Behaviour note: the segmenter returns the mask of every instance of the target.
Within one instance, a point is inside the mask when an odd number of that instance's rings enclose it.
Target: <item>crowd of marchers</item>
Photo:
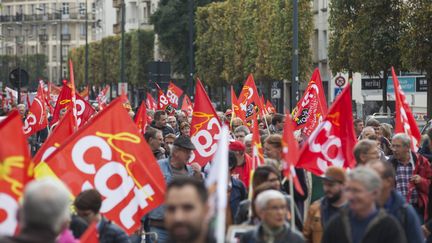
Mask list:
[[[276,113],[267,115],[264,119],[258,120],[265,159],[265,164],[258,167],[251,173],[253,152],[252,135],[241,119],[231,117],[231,111],[218,112],[220,120],[230,126],[232,139],[229,144],[229,175],[226,214],[227,241],[232,239],[228,232],[239,229],[233,238],[241,242],[375,243],[393,242],[398,243],[432,242],[432,192],[431,188],[432,172],[432,129],[424,136],[417,151],[411,149],[411,138],[403,133],[394,134],[392,125],[370,119],[365,122],[359,118],[353,121],[358,141],[354,148],[356,167],[348,171],[335,167],[328,167],[322,177],[317,177],[300,168],[295,171],[304,193],[290,195],[289,181],[283,177],[282,146],[282,134],[286,116]],[[145,131],[144,137],[156,158],[167,185],[165,203],[141,218],[142,228],[134,234],[128,235],[114,223],[106,219],[100,212],[103,198],[96,189],[82,191],[71,203],[67,189],[59,183],[46,179],[30,182],[25,189],[21,207],[17,216],[21,227],[19,233],[12,237],[0,237],[0,242],[78,242],[91,223],[96,223],[100,242],[197,242],[215,242],[215,221],[209,217],[208,193],[204,183],[212,163],[202,167],[195,163],[188,164],[195,147],[190,138],[190,119],[184,111],[169,115],[164,111],[147,111],[152,120]],[[306,141],[299,134],[296,138],[300,146]]]

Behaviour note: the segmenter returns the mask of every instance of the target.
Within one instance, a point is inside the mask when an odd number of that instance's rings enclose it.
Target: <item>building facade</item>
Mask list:
[[[95,5],[94,0],[27,0],[1,0],[2,5],[0,18],[1,30],[1,54],[11,55],[46,54],[48,61],[47,66],[48,68],[47,73],[49,81],[58,82],[67,76],[67,60],[68,54],[71,49],[86,44],[86,34],[89,42],[95,40]],[[86,27],[86,9],[88,23]]]

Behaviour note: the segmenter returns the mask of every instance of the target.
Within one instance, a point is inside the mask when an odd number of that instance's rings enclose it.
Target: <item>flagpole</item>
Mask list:
[[[264,121],[265,121],[268,134],[269,136],[270,134],[270,132],[268,124],[266,117],[266,115],[262,116],[264,117]]]
[[[291,199],[290,207],[291,215],[291,230],[294,230],[295,228],[295,219],[294,200],[294,195],[293,180],[292,173],[290,173],[289,176],[289,187]]]

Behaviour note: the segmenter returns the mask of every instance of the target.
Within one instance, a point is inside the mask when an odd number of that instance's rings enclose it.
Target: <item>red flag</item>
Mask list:
[[[157,110],[161,110],[165,111],[169,114],[171,114],[174,110],[170,102],[162,90],[159,86],[160,85],[156,84],[158,91],[158,105]]]
[[[108,85],[106,85],[104,89],[101,90],[96,99],[99,107],[99,110],[103,110],[106,107],[107,103],[108,97],[107,95],[110,89],[110,86]]]
[[[299,158],[299,147],[298,143],[293,134],[294,130],[294,125],[288,113],[285,123],[282,140],[282,153],[284,164],[283,162],[283,167],[284,177],[291,179],[294,184],[295,188],[300,195],[305,195],[295,171],[295,166]]]
[[[405,95],[399,83],[399,81],[396,75],[393,66],[392,69],[392,74],[394,87],[395,97],[395,133],[404,133],[408,135],[411,139],[411,149],[415,152],[418,148],[419,144],[421,140],[421,135],[417,126],[417,124],[414,118],[411,110],[408,103],[407,103]]]
[[[70,70],[69,68],[70,73],[71,91],[71,101],[70,106],[72,110],[74,119],[74,126],[75,130],[77,129],[78,125],[77,111],[76,100],[76,92],[75,88],[74,75],[73,64],[71,60],[69,60],[69,64]]]
[[[16,232],[18,223],[17,220],[17,213],[19,206],[18,200],[21,198],[24,186],[29,180],[29,161],[30,155],[26,138],[22,129],[23,125],[19,113],[15,110],[10,113],[5,119],[0,122],[0,137],[2,142],[0,148],[0,210],[1,214],[0,221],[0,235],[12,235]]]
[[[99,243],[99,235],[96,224],[94,221],[93,223],[89,225],[83,235],[81,236],[80,241],[82,243]]]
[[[252,135],[252,169],[254,170],[259,166],[264,164],[263,148],[262,147],[259,131],[259,125],[256,116],[254,116],[254,119]]]
[[[83,91],[78,94],[85,100],[88,101],[89,99],[89,89],[86,85],[86,87],[84,87]]]
[[[70,136],[74,133],[74,120],[72,112],[68,110],[63,117],[56,126],[52,132],[36,153],[32,160],[35,167],[41,162],[47,158]]]
[[[239,102],[240,110],[246,115],[244,115],[246,123],[250,128],[254,117],[254,115],[263,114],[263,105],[259,96],[252,74],[250,74],[247,79],[246,83],[244,85],[241,93],[238,99],[238,104]]]
[[[300,158],[296,166],[303,168],[319,176],[322,175],[329,166],[334,166],[346,168],[351,168],[355,166],[355,162],[353,154],[353,148],[356,143],[356,141],[353,124],[352,109],[350,85],[347,85],[333,104],[324,120],[320,123],[312,134],[308,138],[300,153]]]
[[[47,127],[48,123],[47,117],[45,100],[43,88],[43,82],[39,84],[39,85],[36,97],[35,97],[24,122],[23,131],[24,129],[24,134],[28,137],[43,129]]]
[[[46,159],[46,163],[57,176],[70,188],[75,196],[85,189],[94,188],[100,192],[104,198],[100,212],[105,216],[123,228],[129,234],[133,233],[140,225],[140,221],[142,216],[161,204],[164,200],[165,184],[164,178],[150,148],[130,118],[122,103],[122,97],[115,100],[105,109],[96,115],[93,119],[74,134]]]
[[[147,125],[148,125],[148,119],[146,106],[144,101],[142,101],[142,102],[135,117],[135,119],[134,121],[138,128],[140,133],[143,134],[145,133]]]
[[[309,136],[313,132],[327,112],[327,106],[319,70],[320,69],[316,68],[307,87],[303,96],[297,104],[295,108],[292,113],[294,116],[293,120],[297,123],[296,130],[303,129],[302,132],[304,135]]]
[[[188,116],[192,116],[193,112],[193,105],[188,95],[186,93],[183,98],[183,100],[181,110],[186,111]]]
[[[154,99],[150,93],[147,93],[146,104],[147,108],[153,111],[156,111],[157,109],[157,105]]]
[[[234,90],[233,86],[231,86],[231,91],[232,113],[231,119],[234,119],[232,118],[237,117],[241,119],[245,122],[246,118],[245,117],[245,112],[243,112],[240,108],[239,103]]]
[[[83,126],[88,119],[93,115],[95,111],[93,107],[86,101],[80,96],[76,94],[77,119],[78,128],[79,127]],[[70,103],[72,99],[72,92],[71,88],[67,85],[64,85],[58,98],[57,101],[53,115],[53,120],[52,118],[51,125],[52,125],[58,121],[59,119],[59,114],[61,109],[70,107]]]
[[[169,101],[173,107],[173,108],[177,108],[178,106],[179,99],[182,94],[183,94],[183,90],[175,85],[174,83],[170,82],[169,87],[168,85],[167,93],[166,95],[169,100]]]
[[[268,113],[276,113],[276,110],[272,103],[271,104],[270,100],[267,100],[266,105],[267,114]]]
[[[197,80],[194,109],[191,124],[191,139],[196,148],[190,160],[191,163],[196,162],[202,166],[206,165],[212,158],[217,149],[217,143],[219,139],[221,130],[221,124],[216,112],[200,80],[198,78]]]

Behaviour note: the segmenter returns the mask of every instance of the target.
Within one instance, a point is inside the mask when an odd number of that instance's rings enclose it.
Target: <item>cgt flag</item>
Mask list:
[[[319,176],[322,175],[329,166],[335,166],[345,168],[352,168],[355,166],[355,162],[353,154],[353,148],[356,143],[353,124],[350,85],[347,85],[333,104],[324,120],[319,124],[315,130],[307,139],[301,151],[299,160],[296,166],[297,167],[303,168]]]
[[[193,105],[188,95],[186,94],[185,93],[183,100],[181,109],[182,111],[186,111],[186,112],[189,118],[190,117],[191,117],[193,113]]]
[[[153,97],[150,93],[147,93],[146,104],[147,108],[153,111],[153,112],[157,110],[157,105]]]
[[[175,85],[174,83],[170,82],[169,86],[168,87],[166,95],[173,108],[178,108],[179,99],[183,93],[183,90]]]
[[[161,110],[165,111],[169,114],[171,114],[175,111],[174,110],[172,106],[172,105],[163,91],[157,83],[155,83],[157,87],[158,91],[158,103],[157,110]]]
[[[17,220],[17,213],[19,206],[18,202],[22,195],[23,189],[26,183],[30,180],[29,165],[30,156],[26,137],[25,136],[22,131],[23,125],[18,111],[12,111],[9,116],[0,122],[0,135],[2,143],[0,147],[0,210],[1,214],[0,221],[0,235],[12,235],[16,232],[18,223]]]
[[[150,120],[149,122],[149,117],[147,115],[147,111],[146,106],[144,101],[143,100],[136,115],[134,121],[139,130],[140,133],[143,134],[145,133],[147,125],[152,122]]]
[[[294,116],[293,120],[295,121],[296,125],[295,130],[302,129],[302,133],[308,137],[315,129],[325,116],[327,112],[327,106],[319,70],[320,69],[316,68],[307,87],[303,96],[297,104],[295,108],[292,113]]]
[[[411,150],[416,151],[419,145],[421,139],[421,135],[418,128],[408,103],[407,103],[405,95],[399,83],[399,81],[396,75],[393,66],[392,69],[392,74],[394,87],[395,97],[395,103],[396,107],[395,112],[395,133],[404,133],[408,135],[411,139]]]
[[[234,90],[233,86],[231,86],[231,96],[232,108],[231,106],[232,113],[231,120],[235,117],[237,117],[244,121],[246,120],[245,116],[245,112],[240,109],[239,103]],[[231,121],[230,122],[231,124]]]
[[[191,142],[195,145],[196,149],[190,159],[189,163],[197,162],[200,166],[205,166],[212,158],[217,149],[217,143],[220,137],[221,128],[221,124],[215,110],[210,101],[200,80],[197,78],[197,83],[196,90],[194,108],[191,124]]]
[[[108,93],[110,90],[110,86],[108,85],[106,85],[105,88],[100,91],[96,99],[97,102],[99,107],[99,110],[103,110],[106,106],[108,102]]]
[[[129,234],[133,233],[139,226],[143,215],[161,204],[164,200],[165,184],[164,178],[154,157],[149,155],[153,153],[122,105],[123,100],[120,96],[88,123],[74,134],[46,159],[46,163],[59,179],[63,181],[71,190],[74,195],[79,194],[82,190],[94,188],[100,192],[104,198],[100,212],[109,219],[119,225]]]
[[[245,119],[246,125],[251,128],[253,121],[253,116],[258,115],[264,114],[263,104],[261,102],[255,83],[255,82],[253,77],[251,73],[248,77],[246,82],[243,87],[238,99],[238,103],[240,108],[240,112],[243,112]]]
[[[24,122],[23,130],[25,135],[28,137],[41,130],[46,128],[48,124],[47,115],[46,111],[47,111],[46,103],[45,102],[44,85],[42,81],[40,81],[36,97],[35,97]]]

